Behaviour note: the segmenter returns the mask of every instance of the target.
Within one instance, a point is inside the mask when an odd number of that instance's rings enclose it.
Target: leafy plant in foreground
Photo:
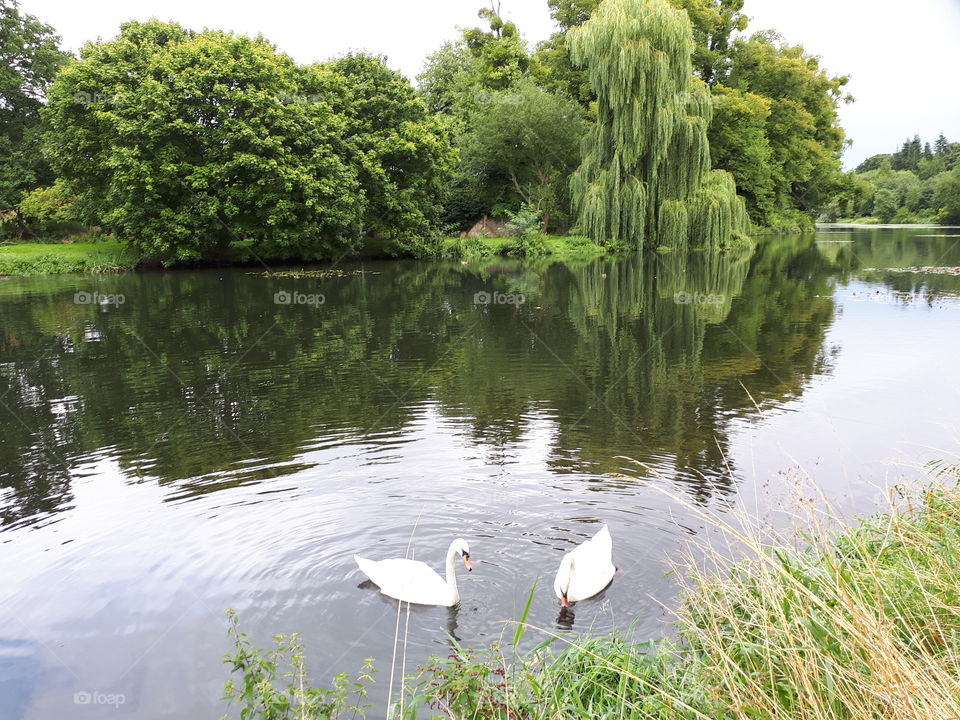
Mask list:
[[[275,650],[268,651],[253,647],[248,636],[239,631],[237,615],[232,610],[228,612],[230,637],[234,644],[234,651],[224,657],[224,662],[232,665],[232,671],[240,675],[239,680],[228,680],[224,687],[225,698],[241,705],[240,720],[332,720],[338,718],[363,716],[366,706],[362,702],[373,679],[372,659],[365,660],[357,679],[353,682],[345,672],[333,677],[333,688],[319,688],[310,686],[307,680],[303,646],[298,633],[274,635]]]

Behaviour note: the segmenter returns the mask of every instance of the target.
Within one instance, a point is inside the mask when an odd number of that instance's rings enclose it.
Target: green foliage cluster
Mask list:
[[[552,223],[565,227],[570,226],[568,180],[577,163],[581,138],[588,127],[582,107],[568,99],[552,94],[525,80],[507,91],[489,92],[484,98],[486,106],[471,115],[469,130],[460,135],[460,171],[470,178],[466,185],[479,189],[479,196],[497,200],[483,213],[504,214],[517,208],[516,200],[536,208],[542,217],[543,231],[549,232]]]
[[[740,39],[733,44],[731,63],[714,87],[716,111],[710,134],[714,166],[730,170],[737,179],[738,189],[744,194],[753,221],[760,226],[775,226],[798,211],[807,215],[808,226],[844,183],[839,161],[845,137],[838,123],[837,108],[839,103],[850,99],[842,92],[848,78],[828,76],[820,67],[818,59],[809,55],[799,46],[788,46],[775,32],[757,33],[746,40]]]
[[[798,46],[788,46],[776,33],[766,32],[744,37],[748,19],[742,12],[743,0],[670,0],[675,7],[686,11],[691,22],[694,42],[692,61],[695,74],[709,86],[714,107],[708,130],[712,168],[731,171],[754,225],[775,229],[809,229],[819,211],[843,189],[844,177],[840,169],[840,155],[845,139],[837,117],[837,104],[851,100],[841,91],[848,78],[828,76],[819,66],[819,61]],[[571,60],[569,30],[585,24],[600,4],[599,0],[550,0],[551,11],[561,30],[536,49],[531,71],[542,86],[564,93],[588,106],[597,99],[585,70],[577,68]]]
[[[40,152],[40,113],[45,92],[59,68],[67,62],[68,56],[59,49],[59,38],[52,28],[31,15],[21,11],[18,0],[0,0],[0,212],[16,207],[23,194],[41,185],[52,182],[53,178]]]
[[[67,190],[63,181],[59,179],[49,186],[37,188],[24,196],[19,205],[19,219],[29,230],[32,235],[40,235],[57,234],[70,227],[79,229],[73,221],[75,216],[74,211],[74,198]]]
[[[236,613],[228,610],[229,634],[235,650],[224,658],[240,679],[227,681],[224,689],[225,699],[240,706],[240,719],[245,720],[332,720],[348,717],[363,717],[367,706],[364,701],[368,686],[374,682],[372,660],[367,660],[354,681],[344,672],[334,676],[332,688],[320,688],[312,686],[307,682],[306,664],[302,642],[299,634],[285,635],[281,634],[274,637],[275,647],[271,652],[253,646],[248,636],[239,630]]]
[[[951,142],[941,133],[933,145],[922,142],[918,135],[904,142],[898,152],[872,156],[861,163],[849,176],[844,191],[838,194],[825,211],[825,219],[847,218],[862,222],[901,223],[936,222],[949,225],[960,224],[960,142]]]
[[[692,164],[664,161],[661,150],[645,148],[644,167],[620,168],[600,192],[590,162],[608,161],[580,147],[589,133],[594,152],[612,120],[582,51],[574,63],[573,40],[601,5],[599,0],[548,0],[560,31],[536,48],[528,48],[517,25],[502,18],[498,0],[478,12],[484,26],[465,29],[430,57],[415,89],[377,57],[355,53],[331,62],[299,66],[264,39],[155,21],[125,23],[115,39],[86,44],[77,60],[59,51],[52,29],[18,9],[17,0],[0,0],[0,159],[0,233],[23,235],[63,231],[73,222],[98,227],[163,262],[226,258],[230,245],[245,241],[252,256],[310,259],[353,253],[369,241],[388,241],[395,252],[425,256],[440,254],[443,228],[465,229],[484,216],[505,217],[525,204],[538,208],[544,233],[570,230],[581,218],[573,211],[570,177],[586,158],[580,188],[593,187],[587,218],[602,206],[644,207],[643,227],[656,233],[662,219],[667,244],[682,246],[683,230],[704,207],[715,214],[690,242],[715,246],[716,229],[742,225],[738,204],[718,199],[722,180],[710,181],[699,210],[676,204],[698,187],[702,169],[728,170],[755,226],[800,230],[832,202],[850,204],[861,187],[838,171],[844,137],[835,113],[847,78],[828,76],[801,47],[789,47],[773,32],[747,36],[743,0],[668,0],[688,17],[687,35],[669,47],[685,65],[676,90],[686,101],[668,104],[656,132],[670,131],[670,153],[684,153]],[[939,154],[911,147],[894,165],[930,178],[941,174]],[[654,73],[658,54],[633,54]],[[614,245],[628,244],[609,228],[604,230]],[[652,185],[641,194],[631,177]],[[652,128],[651,104],[641,125]],[[702,82],[686,80],[687,66]],[[666,98],[662,86],[651,98]]]
[[[471,28],[463,31],[460,40],[447,44],[430,56],[422,74],[418,78],[419,90],[428,107],[438,113],[450,129],[461,156],[446,201],[445,221],[452,227],[462,231],[484,216],[504,217],[524,204],[536,206],[542,215],[544,233],[556,228],[567,229],[572,223],[569,207],[568,178],[579,162],[580,141],[588,127],[587,111],[577,102],[536,83],[530,71],[531,57],[515,25],[500,18],[498,5],[479,11],[490,29]]]
[[[407,82],[372,56],[352,55],[329,64],[300,67],[264,40],[215,31],[193,32],[171,23],[133,21],[123,25],[116,40],[85,45],[79,61],[64,68],[50,89],[44,115],[51,128],[44,145],[48,159],[71,192],[84,195],[85,220],[129,241],[145,254],[171,261],[222,255],[233,240],[252,240],[256,252],[307,258],[326,257],[356,248],[362,235],[373,232],[423,236],[437,223],[440,194],[452,155],[441,127],[429,116]]]
[[[509,213],[509,218],[504,227],[511,235],[506,246],[506,254],[510,256],[528,258],[538,257],[548,253],[544,234],[541,230],[541,212],[536,207],[526,203],[518,211]]]
[[[707,86],[692,75],[691,54],[694,46],[688,15],[663,0],[606,0],[586,23],[570,31],[572,59],[588,68],[589,81],[597,94],[597,121],[583,145],[583,161],[571,180],[574,204],[585,232],[597,242],[619,241],[639,250],[643,245],[681,250],[692,247],[720,250],[735,233],[746,233],[748,222],[743,202],[737,195],[733,178],[725,171],[711,171],[707,131],[713,106]]]

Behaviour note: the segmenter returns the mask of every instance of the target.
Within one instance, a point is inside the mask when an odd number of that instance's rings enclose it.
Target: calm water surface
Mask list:
[[[448,542],[458,534],[470,542],[476,572],[461,575],[459,608],[414,608],[409,625],[408,668],[447,651],[447,631],[467,643],[487,644],[503,633],[501,621],[517,617],[535,578],[541,578],[529,619],[545,627],[570,629],[571,618],[559,623],[551,581],[562,552],[609,523],[620,573],[602,596],[576,604],[572,630],[602,632],[629,626],[643,639],[665,633],[661,606],[675,595],[668,562],[702,526],[695,515],[657,491],[664,488],[706,508],[772,510],[803,471],[850,512],[870,510],[884,484],[921,476],[926,462],[957,457],[959,432],[960,276],[893,272],[889,268],[960,265],[960,229],[828,229],[814,236],[770,238],[751,257],[664,256],[567,264],[377,262],[343,267],[328,277],[267,277],[242,269],[0,280],[0,717],[6,718],[217,718],[224,712],[225,608],[237,608],[243,628],[262,646],[277,632],[301,631],[308,647],[311,675],[320,682],[373,656],[382,672],[373,702],[384,702],[397,606],[365,583],[350,556],[401,556],[411,539],[415,556],[440,569]],[[85,704],[80,692],[123,695],[118,708]],[[112,297],[112,304],[87,303],[93,293]]]

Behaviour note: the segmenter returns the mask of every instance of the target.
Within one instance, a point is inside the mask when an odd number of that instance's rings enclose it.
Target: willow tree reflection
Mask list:
[[[69,504],[71,476],[80,462],[101,451],[116,459],[130,480],[170,484],[172,497],[263,481],[308,464],[310,447],[401,441],[426,406],[457,420],[458,431],[502,463],[535,427],[549,426],[548,464],[557,472],[599,475],[624,469],[618,454],[634,457],[676,477],[702,498],[730,481],[722,457],[729,417],[750,410],[741,380],[759,401],[780,402],[801,392],[806,378],[824,369],[823,334],[834,312],[826,282],[837,266],[806,238],[761,245],[752,257],[717,254],[663,255],[571,265],[492,263],[477,267],[403,262],[379,263],[338,278],[268,278],[240,270],[133,274],[97,279],[26,279],[0,283],[0,508],[5,526],[48,514]],[[73,293],[80,289],[125,295],[125,304],[105,307],[75,304]],[[275,304],[275,292],[323,293],[326,301],[319,306]],[[477,292],[523,294],[522,304],[477,304]]]

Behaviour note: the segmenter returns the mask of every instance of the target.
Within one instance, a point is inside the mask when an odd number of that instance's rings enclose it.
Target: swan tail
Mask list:
[[[355,554],[353,558],[361,571],[369,578],[373,580],[376,573],[375,569],[376,563],[372,561]]]

